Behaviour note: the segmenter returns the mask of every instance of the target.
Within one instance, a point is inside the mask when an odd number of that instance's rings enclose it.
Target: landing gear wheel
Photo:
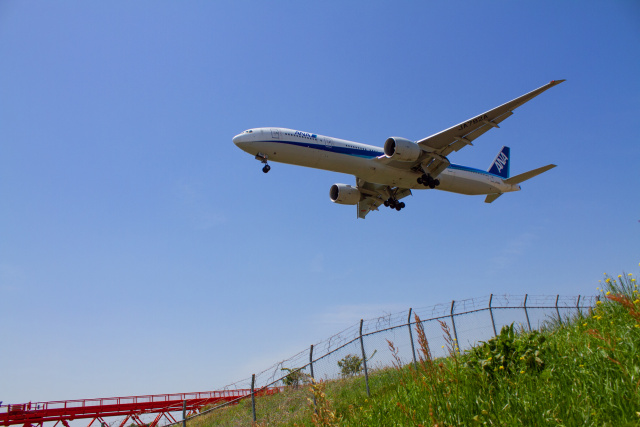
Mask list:
[[[440,181],[439,179],[436,179],[435,178],[434,183],[436,187],[440,185]]]
[[[418,177],[417,179],[417,183],[419,184],[423,184],[423,181],[421,177]]]
[[[429,188],[431,189],[435,189],[436,185],[435,182],[432,182],[428,184]]]
[[[269,165],[265,165],[262,170],[264,173],[268,173],[270,171],[271,167]]]
[[[405,207],[405,203],[404,202],[401,202],[400,201],[399,206],[401,209]]]
[[[389,201],[387,200],[384,201],[384,206],[387,207],[389,207]]]

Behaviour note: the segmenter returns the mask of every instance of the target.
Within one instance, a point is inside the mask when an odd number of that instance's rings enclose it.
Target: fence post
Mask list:
[[[454,335],[455,341],[455,347],[459,349],[459,345],[457,333],[455,324],[453,312],[454,310],[455,300],[452,300],[450,315],[453,328]]]
[[[408,326],[410,337],[411,346],[413,358],[414,367],[417,369],[417,364],[415,350],[414,343],[412,335],[411,320],[412,308],[410,308],[408,318]]]
[[[311,378],[314,378],[315,380],[313,365],[313,345],[311,345],[310,348],[310,356],[309,354],[310,368]]]
[[[363,336],[362,332],[363,326],[363,319],[361,319],[360,326],[360,341],[363,360],[364,366],[365,378],[367,394],[370,398],[370,391],[368,379],[367,361],[363,341]]]
[[[186,398],[183,402],[183,409],[182,413],[183,417],[183,423],[182,421],[183,427],[186,427],[186,405],[187,403]]]
[[[255,424],[256,420],[256,416],[255,401],[255,392],[254,394],[255,386],[255,374],[252,374],[251,390],[252,410],[253,421]]]
[[[580,308],[579,303],[580,305],[580,297],[582,296],[578,295],[577,303],[576,306],[578,313],[579,314],[581,315],[582,314]]]
[[[558,306],[559,294],[558,294],[556,299],[555,306],[557,313],[559,322],[562,324],[562,319],[560,315]]]
[[[310,348],[310,356],[309,354],[310,366],[311,380],[313,385],[315,385],[315,379],[313,365],[313,345],[311,345]],[[313,393],[313,398],[314,410],[317,414],[316,400],[315,393]]]
[[[497,333],[494,318],[492,308],[492,302],[493,294],[490,294],[489,307],[492,324],[494,332],[494,337],[498,336],[497,335]]]
[[[529,332],[531,332],[531,328],[530,321],[528,314],[526,303],[527,303],[528,294],[525,294],[524,305],[524,309],[527,321]]]

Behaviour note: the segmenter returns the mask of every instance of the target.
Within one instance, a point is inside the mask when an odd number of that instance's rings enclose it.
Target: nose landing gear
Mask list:
[[[426,174],[426,173],[416,179],[419,184],[423,184],[426,187],[433,189],[438,186],[440,185],[440,183],[439,179],[435,179],[429,174]]]
[[[262,169],[263,173],[267,173],[270,171],[271,167],[270,167],[267,162],[268,158],[267,154],[259,153],[257,154],[256,154],[255,158],[265,165]]]

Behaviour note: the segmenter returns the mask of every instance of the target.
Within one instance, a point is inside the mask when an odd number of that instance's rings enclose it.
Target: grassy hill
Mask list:
[[[601,299],[592,311],[569,321],[549,323],[543,330],[528,333],[514,330],[513,326],[503,328],[499,336],[461,355],[445,323],[441,324],[450,357],[433,359],[424,331],[417,327],[421,362],[403,366],[398,358],[395,366],[375,371],[370,376],[372,395],[369,399],[364,390],[362,376],[304,386],[257,400],[258,425],[341,426],[549,425],[574,425],[613,426],[640,425],[640,297],[635,277],[621,275],[616,278],[605,278]],[[188,427],[251,425],[251,403],[249,398],[238,405],[221,409],[188,421]],[[394,345],[389,341],[389,351],[395,353]],[[314,395],[317,404],[315,412],[312,399]]]

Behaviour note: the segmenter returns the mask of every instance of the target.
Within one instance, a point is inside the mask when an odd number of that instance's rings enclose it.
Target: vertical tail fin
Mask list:
[[[510,148],[504,145],[501,150],[496,157],[488,171],[490,173],[499,176],[504,179],[509,178],[510,164],[509,160],[510,154]]]

